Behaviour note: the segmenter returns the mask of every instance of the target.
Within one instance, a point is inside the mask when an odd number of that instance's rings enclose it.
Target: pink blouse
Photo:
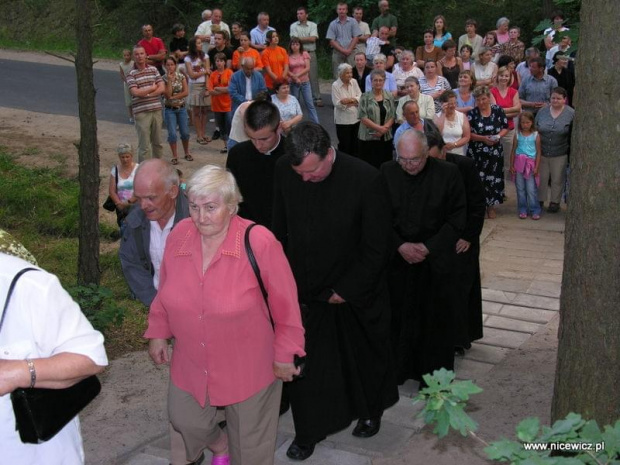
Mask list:
[[[306,68],[306,60],[309,61],[311,56],[305,51],[303,53],[295,55],[289,55],[289,71],[296,74]],[[300,78],[301,83],[309,81],[309,73],[307,73]]]
[[[296,286],[290,267],[280,244],[269,230],[258,225],[251,231],[251,242],[269,298],[269,302],[275,325],[275,335],[269,320],[268,311],[244,248],[244,233],[251,222],[235,215],[231,220],[227,235],[205,273],[201,273],[202,265],[201,236],[190,218],[181,221],[172,231],[167,240],[162,264],[159,290],[150,307],[147,330],[144,337],[151,339],[176,338],[171,363],[171,378],[174,385],[188,392],[204,407],[208,395],[210,405],[223,406],[244,401],[274,381],[273,362],[291,363],[295,354],[304,355],[304,331],[302,327]]]

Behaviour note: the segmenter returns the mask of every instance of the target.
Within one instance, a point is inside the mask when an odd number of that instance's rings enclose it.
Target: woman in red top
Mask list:
[[[233,175],[223,167],[208,165],[195,172],[188,182],[187,189],[190,217],[180,221],[170,233],[166,241],[157,295],[151,304],[145,337],[149,339],[149,354],[156,364],[170,363],[168,410],[170,422],[183,437],[188,461],[193,463],[207,447],[214,453],[213,464],[273,465],[282,381],[290,381],[301,372],[294,364],[294,355],[304,356],[304,330],[302,326],[295,280],[281,245],[267,228],[258,225],[252,230],[249,239],[268,297],[268,307],[244,247],[246,231],[251,222],[236,215],[242,198]],[[228,425],[226,433],[219,428],[216,414],[218,405],[224,408]],[[170,353],[168,342],[175,338],[174,350]]]
[[[512,76],[509,67],[501,67],[498,71],[496,79],[495,86],[490,89],[491,93],[491,104],[496,104],[502,108],[508,120],[508,132],[501,138],[504,154],[504,171],[508,174],[510,167],[510,156],[512,149],[514,134],[514,126],[515,128],[514,118],[521,113],[521,106],[518,91],[510,86]]]
[[[231,69],[226,67],[226,63],[227,59],[225,54],[220,52],[215,54],[214,58],[216,69],[210,74],[208,85],[208,89],[212,98],[212,109],[214,116],[216,127],[220,128],[221,137],[224,142],[224,148],[219,151],[223,154],[228,152],[226,147],[231,125],[232,115],[232,101],[229,94],[228,85],[233,73]]]
[[[264,75],[266,85],[269,89],[273,89],[275,81],[279,79],[284,80],[288,80],[289,62],[289,58],[285,49],[279,46],[279,37],[277,31],[268,31],[266,37],[268,46],[264,50],[261,56],[265,72]]]

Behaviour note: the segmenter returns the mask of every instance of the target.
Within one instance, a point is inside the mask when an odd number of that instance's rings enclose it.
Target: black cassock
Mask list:
[[[466,225],[460,238],[472,243],[468,251],[457,255],[457,260],[461,272],[457,283],[461,288],[465,297],[457,314],[457,331],[455,341],[455,346],[469,348],[472,341],[483,338],[482,304],[480,270],[479,256],[480,252],[480,236],[484,223],[486,208],[484,189],[474,162],[469,158],[459,155],[447,153],[446,160],[457,165],[463,179],[466,193],[467,205],[467,216]]]
[[[245,141],[235,145],[231,150],[227,158],[226,167],[234,175],[244,200],[239,206],[238,215],[269,228],[271,224],[273,200],[273,184],[275,164],[284,153],[285,140],[282,136],[277,146],[268,154],[261,153],[256,149],[251,141]]]
[[[294,418],[297,440],[302,443],[318,442],[327,435],[347,427],[353,419],[380,416],[383,410],[396,402],[399,396],[391,362],[389,335],[389,318],[390,310],[386,276],[390,253],[390,211],[387,193],[377,170],[364,162],[338,151],[330,175],[319,183],[305,182],[292,169],[286,156],[276,164],[273,232],[284,244],[297,283],[306,333],[306,377],[288,384],[287,388]],[[343,304],[326,303],[334,291],[347,302]]]
[[[455,248],[466,223],[466,201],[464,185],[457,167],[445,161],[428,158],[422,171],[415,176],[407,174],[395,160],[382,165],[381,172],[390,192],[393,220],[393,257],[390,269],[390,296],[392,303],[392,341],[397,363],[397,380],[400,385],[408,379],[421,380],[422,375],[443,367],[452,370],[454,366],[454,341],[457,323],[455,316],[463,296],[461,287],[457,285],[459,270]],[[425,260],[416,264],[408,264],[396,249],[405,242],[424,243],[429,252]]]

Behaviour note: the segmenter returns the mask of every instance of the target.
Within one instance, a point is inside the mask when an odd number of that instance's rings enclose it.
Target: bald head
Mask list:
[[[134,194],[142,210],[149,221],[157,221],[161,228],[165,227],[167,223],[174,214],[176,207],[176,200],[179,194],[179,178],[177,173],[173,166],[161,159],[150,159],[140,163],[134,179]]]

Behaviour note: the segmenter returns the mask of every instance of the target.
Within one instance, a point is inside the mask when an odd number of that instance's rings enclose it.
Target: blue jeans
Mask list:
[[[538,191],[534,174],[532,172],[527,180],[524,178],[523,173],[518,172],[516,175],[515,181],[517,193],[518,208],[519,214],[528,212],[532,215],[541,213],[541,208],[538,199]]]
[[[189,140],[190,135],[189,134],[188,115],[185,106],[177,109],[165,108],[165,119],[168,135],[167,141],[171,144],[177,141],[176,129],[178,124],[179,131],[181,136],[181,140]]]
[[[309,81],[299,84],[295,83],[291,83],[290,86],[291,95],[293,95],[301,103],[300,94],[302,95],[307,109],[309,113],[310,120],[318,124],[319,122],[318,115],[313,100],[311,86]]]

